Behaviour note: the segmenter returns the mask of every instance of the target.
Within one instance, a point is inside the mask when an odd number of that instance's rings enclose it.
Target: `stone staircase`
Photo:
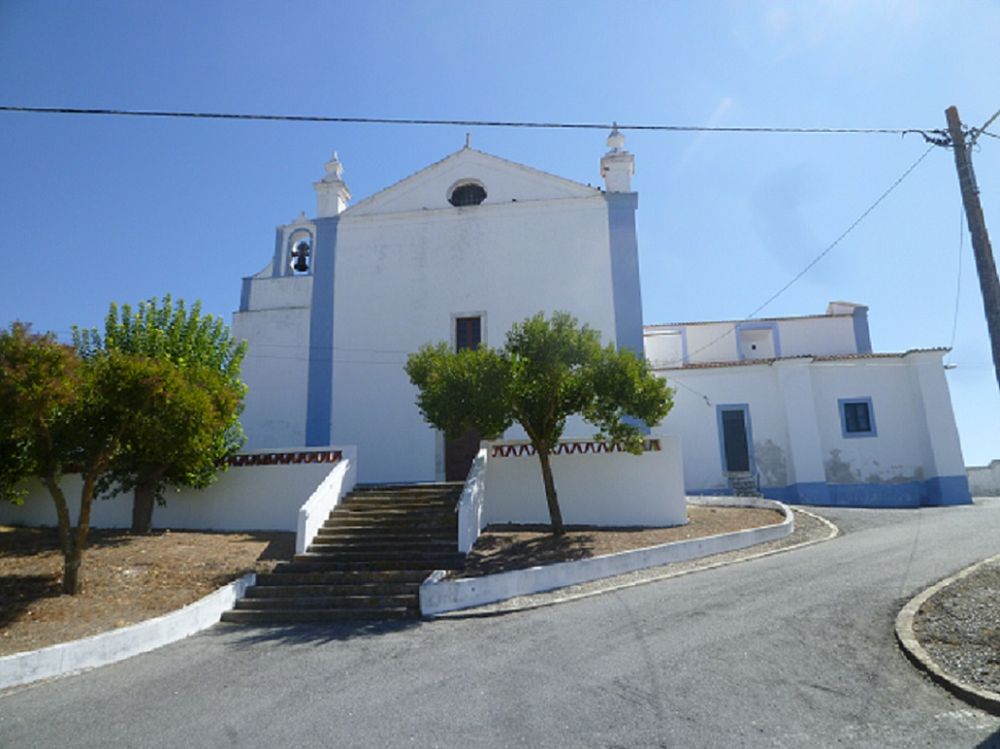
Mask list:
[[[227,622],[262,623],[321,622],[339,620],[370,620],[419,618],[419,585],[433,570],[458,568],[465,557],[457,551],[457,515],[455,508],[463,488],[462,483],[438,483],[434,484],[359,485],[332,512],[305,553],[295,555],[291,561],[280,564],[272,573],[258,575],[255,585],[221,619]]]
[[[758,487],[756,477],[749,471],[732,471],[728,473],[728,482],[733,496],[740,497],[753,497],[760,498],[763,496]]]

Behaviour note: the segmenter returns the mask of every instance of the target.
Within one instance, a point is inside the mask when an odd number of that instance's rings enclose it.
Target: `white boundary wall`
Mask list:
[[[298,516],[300,509],[340,464],[303,462],[283,465],[233,466],[221,474],[215,483],[204,489],[166,490],[166,506],[156,506],[153,516],[153,528],[238,531],[259,530],[298,531]],[[36,480],[27,484],[29,494],[22,506],[0,503],[0,523],[30,526],[57,526],[55,506],[48,491]],[[125,493],[110,499],[95,499],[92,511],[91,528],[127,528],[131,526],[132,493]],[[78,516],[81,481],[78,475],[68,475],[62,481],[74,525]],[[340,450],[345,459],[354,456],[354,447],[316,449],[320,452]],[[264,455],[283,451],[265,450],[247,454]]]
[[[484,524],[484,506],[486,499],[485,477],[487,464],[488,449],[480,449],[470,469],[463,492],[457,507],[458,517],[458,548],[461,553],[467,554],[479,536]]]
[[[992,461],[988,466],[966,468],[970,486],[970,493],[974,496],[1000,496],[1000,458]]]
[[[424,581],[420,589],[421,614],[426,617],[547,591],[666,564],[680,562],[740,549],[785,537],[794,531],[794,517],[788,507],[776,501],[742,498],[700,498],[695,504],[739,507],[744,506],[779,510],[784,516],[782,523],[708,537],[692,539],[570,562],[565,562],[464,579],[445,580],[446,571],[436,571]]]
[[[296,553],[303,553],[331,512],[340,502],[346,494],[352,490],[356,483],[357,471],[356,448],[343,448],[343,457],[334,467],[316,490],[299,510],[296,534]]]
[[[255,574],[249,574],[176,611],[123,628],[106,632],[83,639],[55,645],[26,653],[18,653],[0,658],[0,690],[42,679],[69,674],[119,661],[160,647],[184,638],[218,623],[223,612],[228,611],[255,581]]]
[[[551,464],[564,524],[661,527],[685,524],[687,520],[680,439],[676,437],[657,437],[660,448],[635,455],[625,452],[567,452],[567,446],[591,446],[599,444],[589,441],[566,440],[559,443],[564,453],[551,455]],[[539,460],[535,454],[501,456],[506,452],[522,452],[523,441],[489,442],[485,483],[486,487],[485,524],[499,523],[548,524],[549,518]]]

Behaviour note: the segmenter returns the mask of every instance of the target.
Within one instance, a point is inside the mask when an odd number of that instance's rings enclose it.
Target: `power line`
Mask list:
[[[938,144],[933,142],[922,155],[901,174],[857,219],[789,281],[763,303],[746,316],[744,320],[750,320],[779,297],[800,279],[838,245],[902,183],[930,153]],[[705,350],[730,335],[736,333],[735,325],[697,349],[688,353],[688,357]]]
[[[923,154],[887,189],[846,229],[829,245],[788,282],[747,316],[748,319],[755,316],[775,300],[802,277],[831,251],[845,238],[901,184],[906,178],[934,149],[936,144],[931,144]]]
[[[207,112],[163,110],[140,110],[103,108],[39,107],[8,105],[0,105],[0,111],[43,114],[84,115],[225,120],[298,122],[379,125],[436,126],[466,126],[500,128],[559,129],[587,129],[608,130],[615,126],[621,130],[675,132],[802,134],[863,134],[894,135],[919,134],[929,140],[929,133],[940,138],[946,131],[930,128],[801,127],[761,126],[721,126],[588,122],[402,118],[312,115]]]

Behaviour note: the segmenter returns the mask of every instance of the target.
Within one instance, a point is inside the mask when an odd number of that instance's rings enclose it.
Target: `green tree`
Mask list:
[[[156,384],[147,401],[135,404],[129,432],[99,488],[103,492],[133,491],[132,532],[149,533],[155,504],[163,504],[167,485],[203,488],[214,481],[224,460],[237,452],[246,440],[239,419],[246,387],[240,378],[240,366],[245,354],[245,343],[237,344],[221,318],[202,314],[199,301],[187,309],[183,301],[174,302],[168,294],[159,304],[155,298],[140,303],[135,311],[128,305],[111,305],[106,317],[103,338],[96,329],[82,330],[74,327],[74,343],[81,357],[90,362],[116,352],[156,362]]]
[[[653,375],[645,361],[628,350],[616,350],[612,344],[602,348],[599,332],[582,324],[565,312],[555,312],[549,320],[541,313],[513,326],[502,349],[481,348],[454,352],[446,344],[426,345],[407,359],[406,372],[418,390],[417,405],[424,418],[452,439],[475,427],[487,438],[496,438],[515,422],[523,427],[538,455],[553,533],[561,536],[564,529],[549,457],[564,432],[567,417],[578,413],[598,428],[595,439],[617,443],[634,454],[642,453],[644,437],[639,422],[657,425],[672,408],[672,392],[663,379]]]
[[[0,331],[0,460],[0,497],[22,503],[25,492],[17,485],[23,478],[38,477],[55,503],[61,549],[64,560],[62,591],[72,595],[81,591],[80,569],[89,531],[92,505],[100,481],[107,471],[129,428],[133,407],[151,397],[157,378],[145,362],[118,354],[82,362],[71,347],[59,344],[52,334],[32,334],[27,326],[16,322],[8,330]],[[72,524],[68,502],[61,481],[66,473],[80,473],[81,489],[76,526]]]

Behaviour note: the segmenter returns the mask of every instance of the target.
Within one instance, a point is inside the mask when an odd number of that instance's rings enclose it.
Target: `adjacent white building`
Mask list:
[[[356,444],[361,481],[431,480],[463,477],[479,443],[475,435],[451,444],[423,421],[415,405],[416,393],[402,368],[408,354],[428,342],[448,341],[454,346],[501,345],[512,324],[538,312],[567,311],[603,333],[605,340],[645,353],[656,370],[675,386],[675,408],[657,432],[682,439],[686,487],[689,493],[727,493],[734,475],[748,477],[767,496],[801,503],[894,506],[961,503],[971,501],[939,350],[873,354],[865,306],[833,302],[824,315],[761,320],[643,326],[635,222],[638,197],[631,189],[634,159],[616,128],[600,163],[603,189],[570,181],[466,147],[352,206],[336,153],[317,184],[317,213],[278,227],[271,263],[244,282],[233,333],[251,344],[243,373],[251,389],[243,419],[252,449]],[[594,430],[579,420],[568,426],[567,437],[589,437]]]
[[[675,387],[675,406],[658,431],[683,438],[685,484],[690,494],[727,493],[733,477],[748,473],[765,496],[802,504],[892,507],[967,503],[971,500],[942,361],[945,349],[915,350],[897,353],[872,352],[866,306],[832,301],[823,315],[740,321],[680,323],[645,327],[645,352],[653,367]]]

